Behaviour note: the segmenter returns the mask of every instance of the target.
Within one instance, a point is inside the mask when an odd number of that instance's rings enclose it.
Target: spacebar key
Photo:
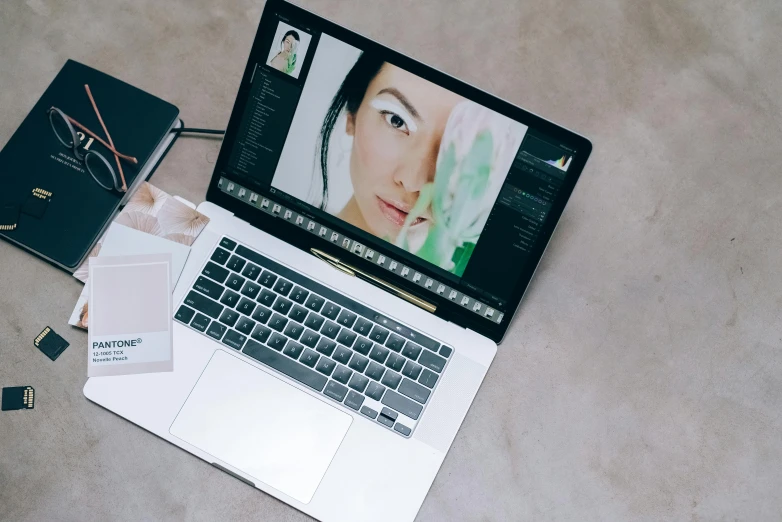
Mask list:
[[[309,369],[303,365],[267,347],[252,340],[248,340],[243,352],[249,356],[314,389],[321,392],[329,379],[318,372]]]

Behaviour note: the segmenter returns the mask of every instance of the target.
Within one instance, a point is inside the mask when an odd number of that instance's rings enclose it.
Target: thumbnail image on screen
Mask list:
[[[322,34],[272,182],[272,186],[460,277],[465,269],[521,143],[527,127],[359,49]]]

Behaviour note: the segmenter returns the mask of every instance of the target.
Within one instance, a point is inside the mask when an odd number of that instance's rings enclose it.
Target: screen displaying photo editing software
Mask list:
[[[503,313],[513,290],[576,152],[536,131],[386,61],[305,24],[280,16],[271,27],[262,28],[263,48],[251,79],[250,95],[222,176],[353,239],[368,249],[376,249],[463,294]]]

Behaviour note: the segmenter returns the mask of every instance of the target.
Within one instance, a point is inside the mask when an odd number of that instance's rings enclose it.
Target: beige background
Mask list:
[[[782,35],[782,4],[776,0],[715,0],[707,1],[553,0],[546,2],[435,0],[301,0],[304,5],[354,29],[591,137],[596,150],[577,188],[520,311],[419,515],[422,521],[595,520],[779,520],[782,516],[782,339],[780,257],[782,250]],[[0,386],[35,386],[35,410],[0,413],[0,519],[17,521],[66,520],[307,520],[303,515],[84,400],[86,334],[65,324],[81,287],[75,279],[4,243],[0,245]],[[176,103],[189,126],[225,126],[263,6],[255,0],[102,1],[6,0],[0,3],[0,144],[4,144],[68,56],[83,61]],[[153,180],[165,191],[201,201],[220,145],[207,138],[178,141]],[[48,324],[73,343],[55,363],[36,351],[31,340]],[[383,473],[369,458],[363,473]]]

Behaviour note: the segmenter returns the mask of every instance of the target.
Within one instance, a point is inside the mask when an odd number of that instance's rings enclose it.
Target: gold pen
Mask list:
[[[337,269],[349,275],[357,277],[383,289],[393,293],[399,297],[431,313],[436,311],[436,305],[428,302],[398,287],[342,261],[338,258],[318,249],[311,248],[311,252],[317,257],[331,265]]]

